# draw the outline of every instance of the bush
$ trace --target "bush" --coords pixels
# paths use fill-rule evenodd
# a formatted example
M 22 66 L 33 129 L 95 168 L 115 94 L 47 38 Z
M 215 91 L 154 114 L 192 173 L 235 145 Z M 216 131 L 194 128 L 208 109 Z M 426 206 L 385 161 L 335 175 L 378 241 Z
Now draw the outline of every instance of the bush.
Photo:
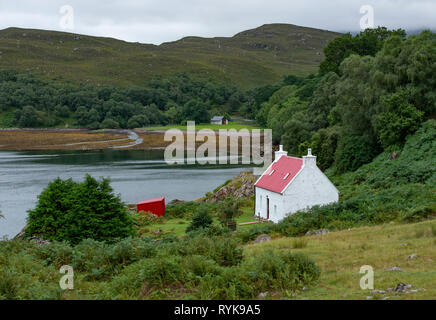
M 40 260 L 31 254 L 40 247 L 35 244 L 30 242 L 19 240 L 11 240 L 9 241 L 0 241 L 0 300 L 5 299 L 36 299 L 40 300 L 49 299 L 60 299 L 62 295 L 62 291 L 59 285 L 59 270 L 51 266 L 47 267 L 44 262 Z
M 260 290 L 284 290 L 288 289 L 295 290 L 313 282 L 319 279 L 320 273 L 320 269 L 316 266 L 314 262 L 305 255 L 301 254 L 295 254 L 288 252 L 281 252 L 277 253 L 269 250 L 254 256 L 243 265 L 246 268 L 256 275 L 256 279 L 260 281 Z
M 238 267 L 220 268 L 221 273 L 217 275 L 211 274 L 207 274 L 201 278 L 196 298 L 204 300 L 225 300 L 248 299 L 254 299 L 260 292 L 254 284 L 256 280 L 249 274 L 247 277 L 247 270 Z
M 216 262 L 212 259 L 206 258 L 201 255 L 190 255 L 184 257 L 182 261 L 182 265 L 183 265 L 187 272 L 191 272 L 194 276 L 199 277 L 203 277 L 209 274 L 216 275 L 220 273 L 220 269 Z
M 274 229 L 275 228 L 275 224 L 271 223 L 261 223 L 263 224 L 258 224 L 253 226 L 253 227 L 245 229 L 245 230 L 238 232 L 237 237 L 243 241 L 245 243 L 255 239 L 258 236 L 262 234 L 267 234 L 271 233 Z
M 27 221 L 26 236 L 36 235 L 48 240 L 66 241 L 75 244 L 84 239 L 93 239 L 101 241 L 114 241 L 118 238 L 124 238 L 134 234 L 133 221 L 119 197 L 114 195 L 108 179 L 96 180 L 87 174 L 84 182 L 80 183 L 73 182 L 72 179 L 64 180 L 57 178 L 39 195 L 37 206 L 34 210 L 30 210 Z
M 213 219 L 212 218 L 208 212 L 207 208 L 203 206 L 202 206 L 197 209 L 197 210 L 193 218 L 191 223 L 186 230 L 187 233 L 201 228 L 205 229 L 210 227 L 213 223 Z
M 156 256 L 157 252 L 155 247 L 147 238 L 127 238 L 116 243 L 109 245 L 105 243 L 89 239 L 83 241 L 74 247 L 72 266 L 79 271 L 85 272 L 89 273 L 87 278 L 92 279 L 99 279 L 106 278 L 112 275 L 117 274 L 125 267 L 139 260 Z
M 243 250 L 239 246 L 239 241 L 236 239 L 224 236 L 214 237 L 205 237 L 203 234 L 199 233 L 193 237 L 189 237 L 183 240 L 183 241 L 179 246 L 179 253 L 186 255 L 201 255 L 212 259 L 222 266 L 230 266 L 239 264 L 243 257 Z
M 113 296 L 121 294 L 126 298 L 131 297 L 149 297 L 153 298 L 153 294 L 158 293 L 164 286 L 173 284 L 182 283 L 186 280 L 186 272 L 180 263 L 180 256 L 159 256 L 159 257 L 147 259 L 143 259 L 127 267 L 117 276 L 113 280 L 110 284 L 110 294 Z
M 35 248 L 38 250 L 33 250 L 33 254 L 39 259 L 43 260 L 46 265 L 54 265 L 57 269 L 64 265 L 68 265 L 72 264 L 73 256 L 73 251 L 72 247 L 65 242 L 51 242 L 51 243 Z
M 314 262 L 302 254 L 282 253 L 278 253 L 268 250 L 250 258 L 240 265 L 226 268 L 221 268 L 219 274 L 207 274 L 201 278 L 198 293 L 198 299 L 222 299 L 226 300 L 241 299 L 252 299 L 258 296 L 259 293 L 271 290 L 289 290 L 293 291 L 301 288 L 318 280 L 320 273 L 320 269 L 316 266 Z
M 242 210 L 241 209 L 242 203 L 240 200 L 232 198 L 233 197 L 229 197 L 225 199 L 218 203 L 218 214 L 217 214 L 220 221 L 223 225 L 227 225 L 227 223 L 234 221 L 235 218 L 242 214 Z
M 157 223 L 161 223 L 162 221 L 162 217 L 160 217 L 153 213 L 148 211 L 147 212 L 141 211 L 140 212 L 133 214 L 132 217 L 134 219 L 135 223 L 138 227 L 142 227 L 150 225 Z

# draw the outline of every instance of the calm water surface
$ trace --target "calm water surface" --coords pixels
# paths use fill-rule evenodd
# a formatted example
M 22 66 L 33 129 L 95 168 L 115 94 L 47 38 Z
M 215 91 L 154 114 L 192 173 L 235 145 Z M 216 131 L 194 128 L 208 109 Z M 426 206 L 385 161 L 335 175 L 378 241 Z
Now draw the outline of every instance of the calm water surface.
M 159 150 L 147 151 L 106 150 L 102 151 L 68 151 L 14 152 L 0 151 L 0 210 L 6 219 L 0 219 L 0 237 L 7 236 L 12 239 L 25 225 L 27 210 L 35 207 L 37 197 L 50 181 L 58 177 L 65 178 L 72 178 L 77 181 L 82 180 L 87 172 L 94 177 L 109 177 L 115 192 L 121 195 L 122 200 L 127 203 L 134 203 L 151 198 L 164 196 L 167 202 L 174 199 L 189 200 L 197 199 L 247 168 L 240 166 L 167 166 L 163 159 L 163 151 Z

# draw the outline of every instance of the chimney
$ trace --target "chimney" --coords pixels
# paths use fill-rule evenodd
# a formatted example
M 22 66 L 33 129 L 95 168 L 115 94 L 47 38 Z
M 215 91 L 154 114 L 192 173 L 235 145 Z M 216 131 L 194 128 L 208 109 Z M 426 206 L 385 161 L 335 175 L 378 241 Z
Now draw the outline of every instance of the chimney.
M 278 161 L 281 156 L 287 156 L 287 151 L 284 151 L 283 149 L 283 145 L 280 145 L 280 147 L 279 151 L 276 151 L 275 154 L 275 161 Z
M 316 166 L 316 156 L 313 156 L 311 152 L 311 150 L 309 147 L 307 156 L 303 156 L 303 165 L 306 166 Z

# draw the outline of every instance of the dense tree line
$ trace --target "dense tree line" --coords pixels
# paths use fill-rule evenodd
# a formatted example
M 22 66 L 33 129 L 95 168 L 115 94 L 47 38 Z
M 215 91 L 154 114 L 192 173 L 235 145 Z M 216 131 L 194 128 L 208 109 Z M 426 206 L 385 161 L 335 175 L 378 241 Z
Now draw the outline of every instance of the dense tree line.
M 272 129 L 274 142 L 284 144 L 291 154 L 301 156 L 310 146 L 318 157 L 318 162 L 321 168 L 325 169 L 332 166 L 339 172 L 356 169 L 365 163 L 369 162 L 382 151 L 399 150 L 408 135 L 416 131 L 425 120 L 435 115 L 436 109 L 436 34 L 429 31 L 407 37 L 402 30 L 389 31 L 384 28 L 367 30 L 355 36 L 344 35 L 332 41 L 325 49 L 326 60 L 321 64 L 319 73 L 306 78 L 287 77 L 279 84 L 267 86 L 250 91 L 247 95 L 247 101 L 241 109 L 255 117 L 259 123 Z
M 208 122 L 211 115 L 238 113 L 248 118 L 256 119 L 258 124 L 272 129 L 274 143 L 283 143 L 291 154 L 301 156 L 310 146 L 317 155 L 320 168 L 325 169 L 333 166 L 339 172 L 353 170 L 370 161 L 382 151 L 401 147 L 408 135 L 416 131 L 422 122 L 435 115 L 436 109 L 436 35 L 429 31 L 407 37 L 403 30 L 390 30 L 380 27 L 376 29 L 368 29 L 355 36 L 346 34 L 331 41 L 324 50 L 325 56 L 318 73 L 303 78 L 291 75 L 286 77 L 279 83 L 264 86 L 243 92 L 232 86 L 190 79 L 186 74 L 176 74 L 166 79 L 155 77 L 147 87 L 124 87 L 76 85 L 45 81 L 14 71 L 0 71 L 0 112 L 15 110 L 15 115 L 12 125 L 22 127 L 57 126 L 67 123 L 90 128 L 133 128 L 156 124 L 179 124 L 189 120 Z
M 197 122 L 209 122 L 211 114 L 218 113 L 223 114 L 235 112 L 246 97 L 236 87 L 191 79 L 185 74 L 176 74 L 166 79 L 157 77 L 152 80 L 147 87 L 128 87 L 122 88 L 107 86 L 76 85 L 38 79 L 28 74 L 10 70 L 0 71 L 0 111 L 14 111 L 14 120 L 10 125 L 21 127 L 50 127 L 70 123 L 76 126 L 95 129 L 102 128 L 134 128 L 157 124 L 179 124 L 188 120 L 193 120 Z

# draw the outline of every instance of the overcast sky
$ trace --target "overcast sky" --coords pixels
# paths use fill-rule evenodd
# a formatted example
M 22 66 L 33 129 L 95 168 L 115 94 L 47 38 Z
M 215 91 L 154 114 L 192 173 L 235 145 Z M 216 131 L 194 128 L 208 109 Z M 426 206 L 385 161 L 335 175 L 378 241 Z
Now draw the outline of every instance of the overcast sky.
M 12 27 L 34 28 L 73 32 L 82 34 L 112 37 L 128 41 L 159 44 L 163 42 L 176 40 L 189 35 L 208 37 L 219 36 L 232 36 L 241 31 L 257 27 L 267 23 L 287 23 L 342 32 L 347 31 L 359 31 L 361 16 L 360 9 L 362 5 L 371 5 L 374 10 L 374 24 L 395 28 L 401 27 L 407 30 L 413 30 L 425 28 L 436 30 L 436 0 L 377 0 L 373 1 L 359 0 L 229 0 L 119 0 L 94 1 L 90 0 L 51 0 L 47 1 L 33 0 L 0 0 L 0 29 Z M 74 14 L 74 29 L 64 29 L 73 26 L 66 11 L 61 14 L 59 9 L 66 5 L 72 6 Z

